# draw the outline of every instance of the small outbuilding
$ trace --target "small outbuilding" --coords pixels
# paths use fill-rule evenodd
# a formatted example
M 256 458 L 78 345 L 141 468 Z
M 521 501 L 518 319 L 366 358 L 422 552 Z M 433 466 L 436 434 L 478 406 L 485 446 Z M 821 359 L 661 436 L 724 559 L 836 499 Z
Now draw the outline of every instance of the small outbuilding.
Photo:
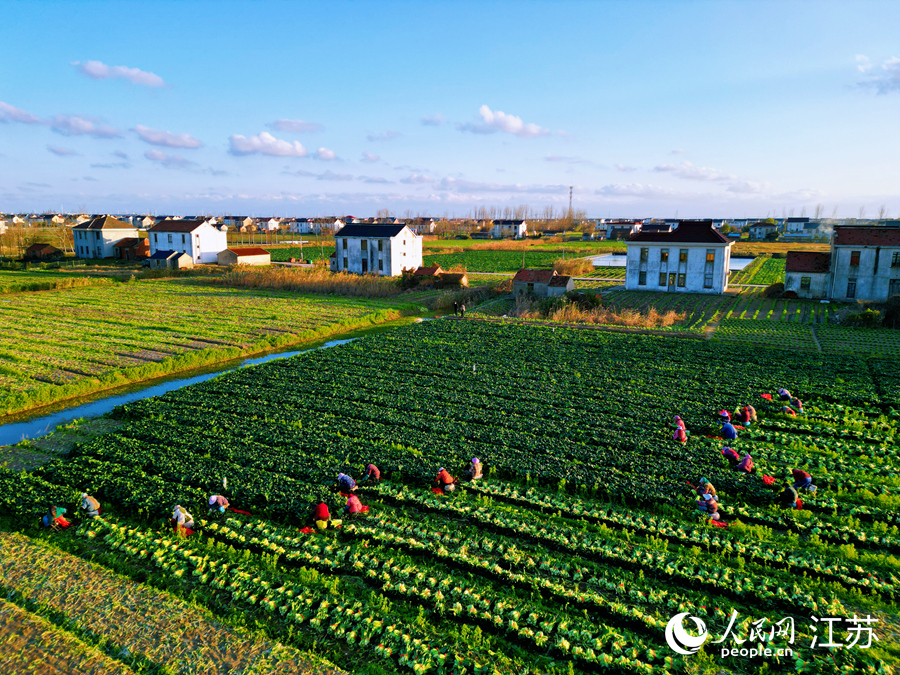
M 547 286 L 547 297 L 558 297 L 563 295 L 567 292 L 574 290 L 574 281 L 571 276 L 558 274 L 550 280 Z
M 248 265 L 263 266 L 271 264 L 271 253 L 259 247 L 245 247 L 243 248 L 228 248 L 218 253 L 218 265 Z
M 513 279 L 513 291 L 515 296 L 530 294 L 542 298 L 548 296 L 548 287 L 550 283 L 557 274 L 555 270 L 551 269 L 520 269 Z
M 117 242 L 113 245 L 114 255 L 117 260 L 135 260 L 148 258 L 150 254 L 149 240 L 145 238 L 127 237 Z
M 458 287 L 467 288 L 469 285 L 468 277 L 466 273 L 443 272 L 440 276 L 440 285 L 443 287 Z
M 822 299 L 828 296 L 831 258 L 830 253 L 802 251 L 788 251 L 785 267 L 785 281 L 784 288 L 785 292 L 794 291 L 799 298 L 814 299 Z
M 186 269 L 194 268 L 193 258 L 187 253 L 175 251 L 158 250 L 150 256 L 149 260 L 151 268 Z
M 63 257 L 63 252 L 59 249 L 49 244 L 43 243 L 35 243 L 28 247 L 24 254 L 24 258 L 31 261 L 53 261 L 58 260 Z

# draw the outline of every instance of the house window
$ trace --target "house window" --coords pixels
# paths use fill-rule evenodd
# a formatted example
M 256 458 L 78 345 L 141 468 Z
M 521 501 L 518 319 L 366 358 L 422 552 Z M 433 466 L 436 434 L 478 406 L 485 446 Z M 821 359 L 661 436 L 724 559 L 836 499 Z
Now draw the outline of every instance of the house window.
M 688 255 L 688 250 L 686 249 L 680 249 L 679 254 L 679 262 L 684 263 L 688 262 L 687 261 Z M 679 283 L 679 286 L 683 285 Z
M 661 249 L 660 252 L 660 263 L 667 263 L 669 250 L 667 249 Z M 660 285 L 664 285 L 662 282 Z
M 855 298 L 856 288 L 856 278 L 849 278 L 848 281 L 846 296 L 848 298 Z
M 666 278 L 667 276 L 665 272 L 660 272 L 659 275 L 659 283 L 658 281 L 659 286 L 665 286 L 666 284 Z
M 900 295 L 900 279 L 890 279 L 889 286 L 888 297 L 892 297 L 896 295 Z
M 894 267 L 900 267 L 900 252 L 893 252 L 892 255 L 891 266 Z
M 378 240 L 378 250 L 380 253 L 383 249 L 383 240 Z
M 361 251 L 366 251 L 368 250 L 367 245 L 367 240 L 361 240 Z
M 850 258 L 850 266 L 859 266 L 860 260 L 860 251 L 852 251 Z
M 706 262 L 709 263 L 714 263 L 715 259 L 715 250 L 713 249 L 707 249 L 706 254 Z
M 170 245 L 173 241 L 173 237 L 171 233 L 169 234 L 168 235 L 168 242 Z
M 345 238 L 341 241 L 343 241 L 343 246 L 346 251 L 347 248 L 347 239 Z
M 648 259 L 649 255 L 649 249 L 647 248 L 641 248 L 640 251 L 640 261 L 645 263 Z
M 713 275 L 708 273 L 704 275 L 704 289 L 712 289 L 713 285 Z
M 678 275 L 678 279 L 677 283 L 678 287 L 686 287 L 686 274 L 681 273 L 679 274 Z
M 186 244 L 186 235 L 184 234 L 182 234 L 182 242 L 181 242 L 183 245 Z
M 646 285 L 647 279 L 647 275 L 646 271 L 640 271 L 639 274 L 638 285 Z
M 379 272 L 383 272 L 383 260 L 379 259 L 378 264 L 378 266 Z
M 801 277 L 800 286 L 800 290 L 805 291 L 809 291 L 811 286 L 811 277 Z
M 345 271 L 348 270 L 348 259 L 349 258 L 345 257 L 343 259 L 343 268 Z

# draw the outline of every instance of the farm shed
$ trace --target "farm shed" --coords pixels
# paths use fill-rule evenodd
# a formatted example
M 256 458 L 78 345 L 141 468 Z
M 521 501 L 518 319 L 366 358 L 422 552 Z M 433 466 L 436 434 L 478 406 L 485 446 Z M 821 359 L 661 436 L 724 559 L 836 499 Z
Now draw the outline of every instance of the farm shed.
M 163 268 L 176 269 L 183 268 L 188 269 L 193 268 L 194 264 L 191 256 L 184 252 L 159 250 L 149 257 L 150 268 Z
M 242 248 L 228 248 L 218 253 L 218 265 L 271 265 L 271 256 L 269 252 L 261 248 L 255 247 L 246 247 Z
M 35 243 L 28 247 L 23 255 L 27 260 L 36 261 L 40 261 L 57 260 L 63 257 L 63 252 L 59 249 L 49 244 L 43 243 Z
M 432 285 L 438 282 L 440 275 L 444 273 L 443 269 L 438 265 L 423 267 L 425 266 L 420 266 L 414 271 L 413 276 L 418 282 L 421 285 Z
M 821 299 L 827 297 L 831 255 L 827 253 L 800 251 L 788 251 L 785 267 L 785 292 L 794 291 L 799 298 L 814 299 Z
M 513 279 L 513 290 L 515 297 L 524 294 L 532 294 L 537 297 L 548 297 L 548 287 L 550 283 L 557 274 L 553 269 L 520 269 Z
M 547 297 L 558 297 L 564 295 L 566 292 L 574 290 L 574 280 L 569 275 L 555 275 L 550 281 L 547 287 Z
M 113 247 L 115 254 L 115 258 L 119 260 L 134 260 L 147 258 L 150 254 L 149 240 L 145 238 L 129 237 L 116 242 Z
M 469 281 L 466 273 L 443 272 L 440 276 L 440 285 L 444 287 L 461 287 L 465 288 L 469 286 Z

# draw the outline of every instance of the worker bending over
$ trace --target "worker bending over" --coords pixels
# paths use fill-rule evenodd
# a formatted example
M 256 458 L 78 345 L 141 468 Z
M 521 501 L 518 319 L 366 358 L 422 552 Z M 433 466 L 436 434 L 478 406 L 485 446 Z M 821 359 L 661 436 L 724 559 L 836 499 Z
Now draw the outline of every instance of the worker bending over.
M 434 481 L 441 490 L 446 494 L 453 492 L 455 489 L 455 484 L 457 483 L 457 479 L 451 476 L 444 467 L 441 467 Z
M 469 481 L 474 481 L 483 477 L 483 466 L 478 457 L 476 457 L 471 460 L 469 465 L 464 472 L 464 477 Z
M 94 498 L 86 493 L 82 493 L 80 507 L 85 513 L 86 517 L 91 518 L 97 517 L 99 515 L 100 507 L 99 502 Z
M 229 506 L 229 502 L 223 495 L 213 495 L 209 497 L 209 513 L 217 512 L 224 513 Z

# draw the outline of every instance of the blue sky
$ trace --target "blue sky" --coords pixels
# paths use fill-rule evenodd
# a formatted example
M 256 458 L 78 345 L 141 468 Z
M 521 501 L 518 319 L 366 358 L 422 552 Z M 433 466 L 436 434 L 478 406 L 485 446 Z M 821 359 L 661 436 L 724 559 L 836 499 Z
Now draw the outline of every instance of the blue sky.
M 575 206 L 593 216 L 731 217 L 815 213 L 874 217 L 880 208 L 900 216 L 900 2 L 758 2 L 666 2 L 196 2 L 1 2 L 3 50 L 0 60 L 0 211 L 152 212 L 305 216 L 336 214 L 372 215 L 385 208 L 396 214 L 465 215 L 480 207 L 566 208 L 571 184 Z

